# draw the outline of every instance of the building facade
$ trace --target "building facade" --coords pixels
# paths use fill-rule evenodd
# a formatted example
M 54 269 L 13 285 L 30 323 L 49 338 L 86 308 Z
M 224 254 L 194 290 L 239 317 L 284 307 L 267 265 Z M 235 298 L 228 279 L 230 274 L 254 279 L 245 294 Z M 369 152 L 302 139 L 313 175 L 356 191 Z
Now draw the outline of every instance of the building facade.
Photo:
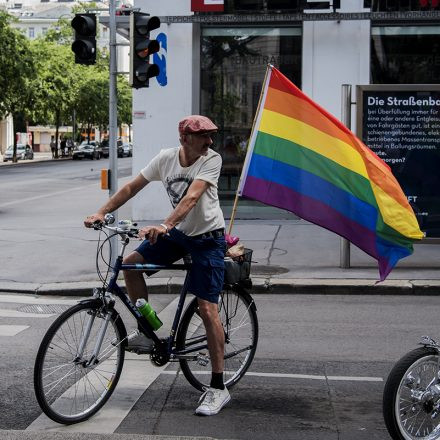
M 440 28 L 437 24 L 440 5 L 436 0 L 341 0 L 334 16 L 332 7 L 324 9 L 305 9 L 303 0 L 238 0 L 212 1 L 170 0 L 166 2 L 140 0 L 134 3 L 141 11 L 162 17 L 162 25 L 154 34 L 161 42 L 161 50 L 155 60 L 166 73 L 166 78 L 151 79 L 149 88 L 134 91 L 133 104 L 134 157 L 133 168 L 134 176 L 160 149 L 178 145 L 177 122 L 187 114 L 200 113 L 211 117 L 220 128 L 214 147 L 223 156 L 223 168 L 219 186 L 222 208 L 227 217 L 230 213 L 267 64 L 273 64 L 314 100 L 337 117 L 341 118 L 341 89 L 343 84 L 359 85 L 378 84 L 440 84 Z M 169 212 L 170 207 L 164 190 L 154 184 L 135 199 L 133 210 L 133 218 L 154 220 L 164 218 Z M 239 203 L 238 218 L 290 218 L 290 213 L 244 201 Z M 221 4 L 222 12 L 193 12 L 190 7 L 195 4 Z M 436 15 L 437 19 L 426 20 L 424 14 Z M 353 105 L 352 130 L 356 131 Z M 316 2 L 309 1 L 311 8 Z
M 9 13 L 17 18 L 19 22 L 13 23 L 13 26 L 20 30 L 25 36 L 31 40 L 45 35 L 50 28 L 57 26 L 58 21 L 63 18 L 69 20 L 73 17 L 72 8 L 79 5 L 79 2 L 69 1 L 24 0 L 17 2 L 0 0 L 0 7 L 4 9 Z M 52 136 L 55 136 L 55 127 L 44 127 L 34 126 L 29 130 L 32 134 L 36 151 L 50 151 L 50 141 Z M 4 152 L 6 148 L 14 143 L 14 134 L 12 117 L 0 122 L 0 154 Z M 118 71 L 123 72 L 128 72 L 129 68 L 129 63 L 128 46 L 119 45 L 117 49 Z M 99 25 L 97 41 L 97 46 L 102 49 L 108 50 L 109 44 L 109 30 L 107 26 Z M 108 8 L 108 4 L 97 2 L 93 2 L 93 8 L 98 8 L 103 9 Z M 72 127 L 60 127 L 59 131 L 61 134 L 72 130 Z M 126 40 L 118 34 L 117 42 L 122 43 Z M 86 1 L 81 3 L 83 6 L 89 2 Z M 119 0 L 118 5 L 122 4 Z

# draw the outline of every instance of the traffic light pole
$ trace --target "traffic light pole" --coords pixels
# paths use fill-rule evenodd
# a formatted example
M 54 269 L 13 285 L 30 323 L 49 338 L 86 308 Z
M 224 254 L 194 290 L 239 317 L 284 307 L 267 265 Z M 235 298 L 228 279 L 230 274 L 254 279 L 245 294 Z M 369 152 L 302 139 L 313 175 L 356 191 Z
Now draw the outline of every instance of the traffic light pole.
M 110 57 L 109 71 L 110 69 L 109 88 L 109 162 L 110 176 L 109 197 L 115 194 L 118 188 L 117 150 L 117 78 L 116 39 L 116 9 L 115 0 L 109 0 L 109 16 L 110 22 L 109 31 L 110 41 L 109 45 Z M 116 259 L 118 251 L 118 241 L 116 235 L 111 238 L 111 261 L 113 266 Z M 114 213 L 116 224 L 118 221 L 118 213 L 116 210 Z

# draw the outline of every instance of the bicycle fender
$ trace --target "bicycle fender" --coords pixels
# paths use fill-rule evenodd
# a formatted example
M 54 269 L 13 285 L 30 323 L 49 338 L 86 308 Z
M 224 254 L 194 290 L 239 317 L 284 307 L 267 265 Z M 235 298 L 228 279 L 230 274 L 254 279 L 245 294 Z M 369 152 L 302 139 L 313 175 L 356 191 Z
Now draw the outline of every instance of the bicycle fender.
M 250 304 L 251 309 L 253 309 L 254 311 L 258 311 L 257 310 L 255 302 L 249 292 L 242 287 L 238 285 L 235 285 L 235 290 L 240 292 L 241 295 L 247 299 Z
M 89 305 L 93 307 L 98 307 L 102 305 L 103 304 L 101 300 L 98 298 L 90 298 L 82 300 L 81 300 L 77 303 L 81 304 L 85 304 Z

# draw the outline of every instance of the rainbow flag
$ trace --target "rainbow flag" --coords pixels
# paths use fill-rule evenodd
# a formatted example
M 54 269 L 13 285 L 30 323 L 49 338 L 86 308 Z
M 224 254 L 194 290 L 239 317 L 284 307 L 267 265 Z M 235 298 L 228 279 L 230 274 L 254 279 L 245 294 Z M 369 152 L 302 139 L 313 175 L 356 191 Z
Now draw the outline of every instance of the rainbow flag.
M 422 239 L 424 235 L 420 229 L 414 213 L 390 168 L 338 120 L 310 99 L 274 67 L 269 66 L 262 92 L 262 97 L 251 136 L 238 190 L 239 195 L 290 211 L 307 220 L 343 236 L 378 261 L 381 281 L 385 279 L 399 259 L 410 255 L 413 251 L 412 241 Z

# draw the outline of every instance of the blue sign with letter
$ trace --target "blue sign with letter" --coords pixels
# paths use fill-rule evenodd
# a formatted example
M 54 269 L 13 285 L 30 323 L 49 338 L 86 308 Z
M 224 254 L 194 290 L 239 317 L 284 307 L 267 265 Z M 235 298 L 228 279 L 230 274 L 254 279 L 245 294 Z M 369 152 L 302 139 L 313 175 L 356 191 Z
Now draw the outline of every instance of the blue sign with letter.
M 153 54 L 153 63 L 157 64 L 160 70 L 159 74 L 156 78 L 159 84 L 159 85 L 163 87 L 167 85 L 166 61 L 167 45 L 167 37 L 165 33 L 160 33 L 156 38 L 160 45 L 160 51 Z

